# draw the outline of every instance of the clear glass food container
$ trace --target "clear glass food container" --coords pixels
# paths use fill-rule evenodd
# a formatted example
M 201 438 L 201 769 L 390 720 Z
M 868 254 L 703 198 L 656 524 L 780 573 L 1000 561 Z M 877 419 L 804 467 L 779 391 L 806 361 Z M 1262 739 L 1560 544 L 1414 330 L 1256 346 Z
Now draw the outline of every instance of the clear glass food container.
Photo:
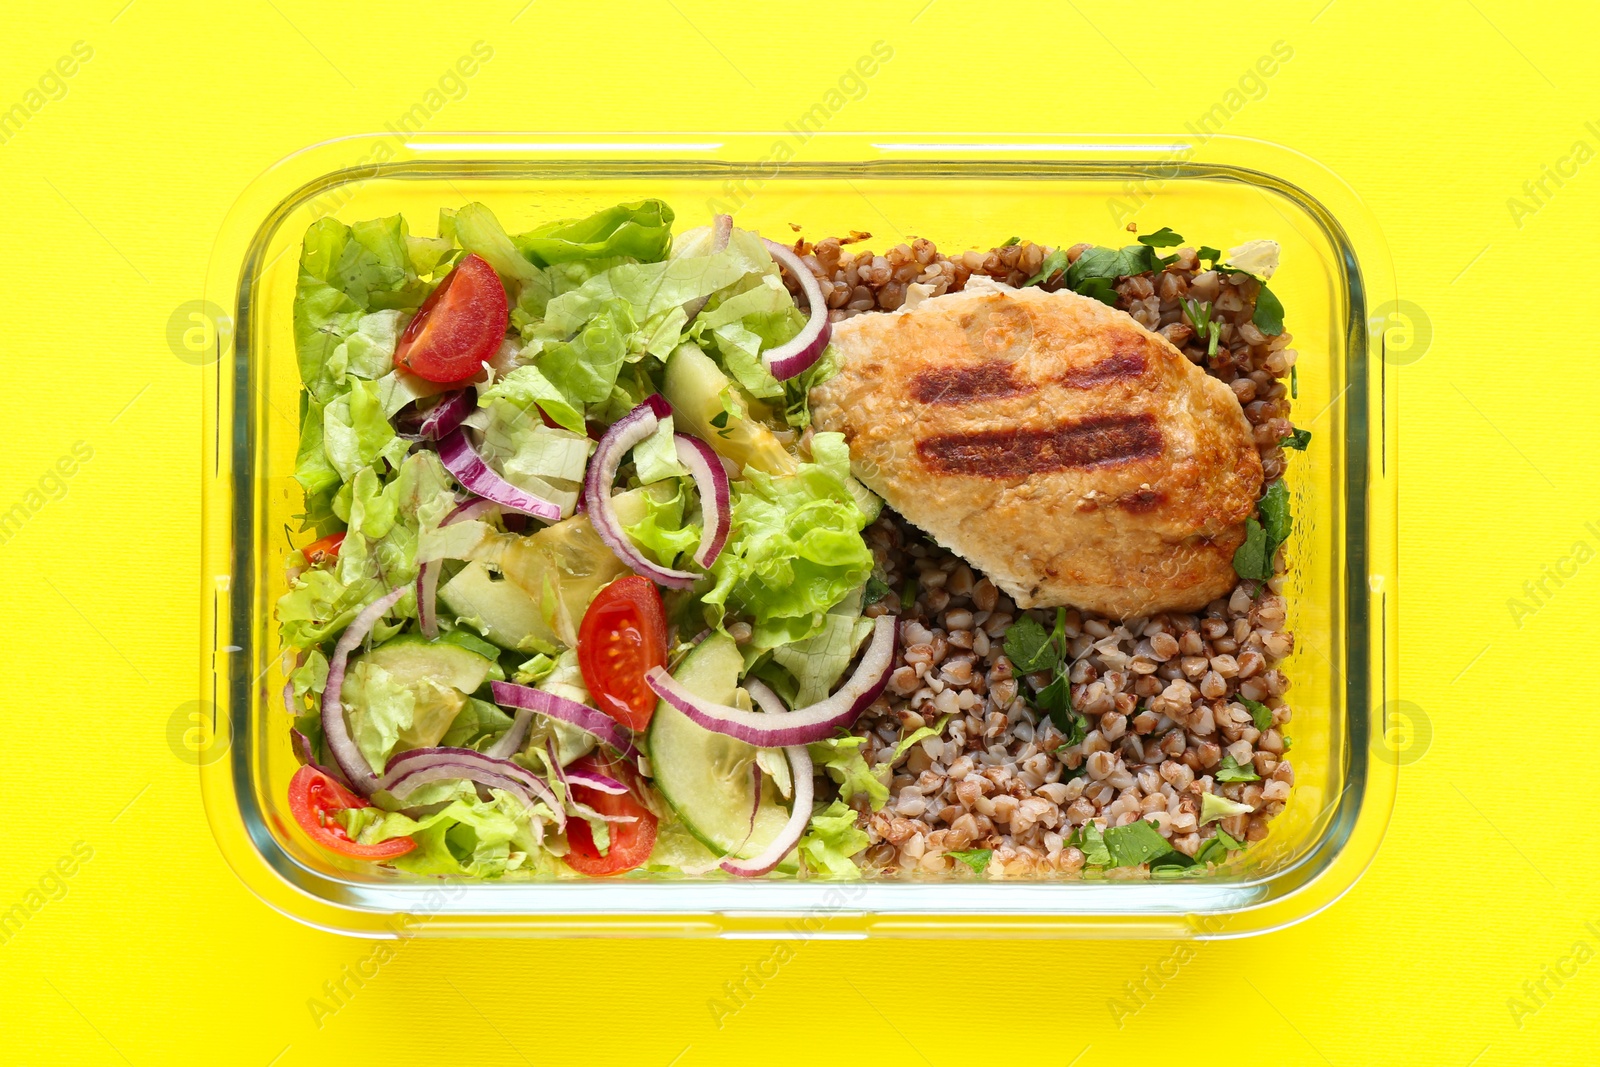
M 360 136 L 319 144 L 279 162 L 251 185 L 225 220 L 210 266 L 205 299 L 186 309 L 185 345 L 206 366 L 203 595 L 204 633 L 197 758 L 209 821 L 227 861 L 267 904 L 312 926 L 364 936 L 578 934 L 748 937 L 981 936 L 1231 937 L 1273 930 L 1320 911 L 1349 889 L 1375 855 L 1391 812 L 1399 753 L 1384 716 L 1396 706 L 1396 400 L 1383 338 L 1396 304 L 1389 256 L 1368 211 L 1333 173 L 1294 151 L 1244 138 L 805 134 L 783 133 L 641 137 L 453 134 Z M 1178 879 L 857 881 L 700 879 L 643 874 L 607 880 L 445 882 L 347 862 L 309 846 L 286 809 L 286 785 L 293 771 L 273 606 L 286 587 L 282 561 L 302 498 L 294 478 L 300 388 L 290 321 L 300 242 L 307 224 L 327 214 L 346 222 L 403 212 L 416 233 L 430 233 L 439 208 L 482 200 L 514 231 L 644 196 L 666 199 L 686 228 L 719 211 L 732 211 L 738 225 L 785 239 L 870 231 L 877 250 L 921 234 L 947 250 L 990 247 L 1015 234 L 1046 244 L 1128 244 L 1127 222 L 1148 233 L 1166 224 L 1196 242 L 1226 248 L 1260 237 L 1279 241 L 1282 265 L 1272 280 L 1299 355 L 1294 421 L 1316 436 L 1288 465 L 1295 510 L 1289 594 L 1295 790 L 1269 835 L 1218 874 Z

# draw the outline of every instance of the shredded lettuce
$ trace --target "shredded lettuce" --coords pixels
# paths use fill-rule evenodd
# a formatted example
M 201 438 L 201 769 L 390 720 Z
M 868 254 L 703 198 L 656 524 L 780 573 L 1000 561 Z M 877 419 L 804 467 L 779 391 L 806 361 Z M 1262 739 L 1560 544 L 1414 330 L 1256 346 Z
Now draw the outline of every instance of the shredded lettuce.
M 719 623 L 725 608 L 739 608 L 753 617 L 757 645 L 768 648 L 808 638 L 823 629 L 825 612 L 868 579 L 875 561 L 860 532 L 868 522 L 847 488 L 848 454 L 840 434 L 817 434 L 812 447 L 816 462 L 800 464 L 795 475 L 773 476 L 748 468 L 733 490 L 733 534 L 711 569 L 715 584 L 701 597 L 708 610 L 708 622 Z
M 820 877 L 839 880 L 857 879 L 861 877 L 860 870 L 851 858 L 865 849 L 869 843 L 868 835 L 856 826 L 856 812 L 840 800 L 836 800 L 826 809 L 813 815 L 806 833 L 800 841 L 799 851 L 811 872 Z
M 664 201 L 650 199 L 608 207 L 585 218 L 553 222 L 512 238 L 519 251 L 535 264 L 546 266 L 577 260 L 588 260 L 625 256 L 641 262 L 654 262 L 664 259 L 671 247 L 674 213 Z
M 628 537 L 664 567 L 677 567 L 682 556 L 693 551 L 699 544 L 701 533 L 700 524 L 689 521 L 686 516 L 688 491 L 681 482 L 658 482 L 637 492 L 644 514 L 644 518 L 623 527 Z
M 799 685 L 794 699 L 795 707 L 803 707 L 824 699 L 843 674 L 863 642 L 873 629 L 873 622 L 860 616 L 859 607 L 855 613 L 831 611 L 825 615 L 818 631 L 808 638 L 776 647 L 772 652 L 773 659 L 789 671 Z
M 416 849 L 392 861 L 397 868 L 417 874 L 458 875 L 480 878 L 497 878 L 511 871 L 537 866 L 547 854 L 541 846 L 543 823 L 554 816 L 542 803 L 530 810 L 516 796 L 493 789 L 489 802 L 467 792 L 456 798 L 440 811 L 415 820 L 398 812 L 387 812 L 378 808 L 350 809 L 340 814 L 351 836 L 361 844 L 374 844 L 405 835 L 416 841 Z
M 865 760 L 861 750 L 867 740 L 864 736 L 846 735 L 812 743 L 808 748 L 814 763 L 839 785 L 839 797 L 846 802 L 862 792 L 868 796 L 873 810 L 880 810 L 889 797 L 888 785 Z

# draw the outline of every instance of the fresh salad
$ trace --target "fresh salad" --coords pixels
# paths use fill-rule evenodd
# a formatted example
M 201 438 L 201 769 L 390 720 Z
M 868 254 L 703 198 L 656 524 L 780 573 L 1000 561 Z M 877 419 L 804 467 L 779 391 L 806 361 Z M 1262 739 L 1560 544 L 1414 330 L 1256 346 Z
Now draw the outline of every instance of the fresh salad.
M 843 436 L 811 431 L 808 390 L 832 374 L 827 310 L 816 281 L 790 248 L 734 227 L 726 215 L 675 236 L 667 204 L 647 199 L 511 235 L 481 203 L 441 212 L 435 237 L 413 235 L 400 215 L 349 225 L 324 217 L 305 234 L 292 319 L 303 388 L 296 475 L 306 499 L 277 614 L 290 679 L 284 692 L 300 767 L 288 787 L 297 825 L 322 850 L 419 874 L 496 878 L 511 874 L 605 877 L 643 868 L 687 874 L 853 876 L 867 838 L 847 804 L 816 797 L 812 746 L 834 743 L 886 686 L 898 640 L 894 616 L 862 614 L 875 559 L 861 534 L 882 503 L 853 477 Z

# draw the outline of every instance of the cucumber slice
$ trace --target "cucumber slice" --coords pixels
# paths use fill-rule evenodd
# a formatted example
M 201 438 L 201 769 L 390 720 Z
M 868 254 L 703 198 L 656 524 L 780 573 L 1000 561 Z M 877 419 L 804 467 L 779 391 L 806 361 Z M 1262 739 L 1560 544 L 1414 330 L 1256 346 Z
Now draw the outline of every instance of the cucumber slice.
M 417 634 L 406 634 L 395 638 L 359 657 L 351 664 L 353 672 L 369 666 L 379 668 L 396 684 L 410 691 L 415 701 L 411 724 L 399 733 L 397 748 L 404 749 L 436 745 L 466 705 L 467 695 L 481 688 L 496 662 L 451 641 L 431 642 Z M 365 714 L 366 708 L 351 701 L 350 712 L 355 718 Z
M 559 646 L 559 638 L 541 617 L 536 603 L 514 582 L 493 577 L 484 562 L 475 561 L 468 564 L 438 590 L 438 599 L 466 624 L 471 626 L 497 645 L 518 651 L 554 654 Z
M 664 701 L 657 704 L 646 738 L 655 785 L 689 831 L 719 856 L 736 850 L 739 857 L 757 856 L 781 831 L 790 815 L 766 779 L 753 833 L 746 840 L 753 803 L 751 766 L 758 750 L 748 743 L 702 728 Z M 743 666 L 743 658 L 735 642 L 725 634 L 711 634 L 689 653 L 673 676 L 694 694 L 724 704 L 732 703 Z M 790 859 L 779 867 L 792 873 L 797 867 Z
M 743 396 L 713 360 L 694 344 L 686 343 L 678 347 L 667 360 L 663 377 L 662 391 L 672 406 L 676 427 L 709 443 L 715 451 L 741 467 L 751 467 L 773 475 L 786 475 L 795 473 L 797 462 L 770 431 L 753 418 L 727 418 L 725 426 L 719 427 L 712 422 L 724 413 L 722 398 L 725 391 L 731 389 L 736 404 L 745 410 Z
M 430 641 L 418 634 L 406 634 L 393 638 L 359 658 L 382 668 L 399 684 L 410 686 L 423 679 L 470 694 L 480 688 L 496 665 L 496 661 L 447 637 L 437 641 Z

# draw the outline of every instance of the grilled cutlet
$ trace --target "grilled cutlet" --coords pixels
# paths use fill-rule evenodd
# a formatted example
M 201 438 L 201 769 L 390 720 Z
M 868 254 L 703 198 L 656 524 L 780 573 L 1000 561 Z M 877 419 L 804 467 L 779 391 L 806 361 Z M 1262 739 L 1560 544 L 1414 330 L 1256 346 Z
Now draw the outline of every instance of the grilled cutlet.
M 925 300 L 906 311 L 853 317 L 832 330 L 841 371 L 811 393 L 815 426 L 845 433 L 856 475 L 912 523 L 981 570 L 1025 607 L 1069 605 L 1126 619 L 1166 610 L 1193 610 L 1227 593 L 1237 580 L 1231 564 L 1262 486 L 1262 468 L 1249 425 L 1233 392 L 1124 312 L 1075 293 L 986 285 L 976 281 L 965 291 Z

